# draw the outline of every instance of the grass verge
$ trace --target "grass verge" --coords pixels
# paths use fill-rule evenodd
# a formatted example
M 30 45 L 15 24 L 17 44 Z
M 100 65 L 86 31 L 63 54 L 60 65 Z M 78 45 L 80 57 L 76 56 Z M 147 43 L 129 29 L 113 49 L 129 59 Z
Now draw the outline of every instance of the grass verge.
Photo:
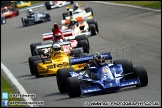
M 8 94 L 14 94 L 14 92 L 12 88 L 2 75 L 1 76 L 1 97 L 3 92 L 8 92 Z M 18 98 L 10 98 L 9 96 L 8 101 L 8 107 L 26 107 L 22 105 L 10 105 L 9 102 L 12 101 L 22 101 Z M 3 107 L 2 104 L 2 96 L 1 99 L 1 107 Z

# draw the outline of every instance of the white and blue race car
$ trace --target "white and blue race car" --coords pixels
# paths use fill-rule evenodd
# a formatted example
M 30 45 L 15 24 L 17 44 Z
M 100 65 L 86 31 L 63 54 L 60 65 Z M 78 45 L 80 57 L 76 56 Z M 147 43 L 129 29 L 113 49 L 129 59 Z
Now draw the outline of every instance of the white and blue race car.
M 31 14 L 33 15 L 28 15 L 21 17 L 22 24 L 23 26 L 27 26 L 35 24 L 41 22 L 51 21 L 50 14 L 44 11 L 42 12 L 38 12 Z
M 111 62 L 110 64 L 106 63 L 104 65 L 96 66 L 91 67 L 88 63 L 87 66 L 85 70 L 77 71 L 77 72 L 72 68 L 63 68 L 58 70 L 56 75 L 58 88 L 61 93 L 69 92 L 68 93 L 68 94 L 70 98 L 82 96 L 80 95 L 89 93 L 98 92 L 104 92 L 102 93 L 111 92 L 115 92 L 122 88 L 130 86 L 135 86 L 140 87 L 147 86 L 148 82 L 147 70 L 143 67 L 142 66 L 138 67 L 133 67 L 133 65 L 131 61 L 127 59 L 121 59 L 115 60 L 112 64 L 112 57 L 110 52 L 106 53 L 100 54 L 105 57 L 106 60 L 111 60 Z M 93 55 L 88 56 L 84 55 L 85 56 L 75 58 L 71 58 L 70 61 L 71 65 L 76 64 L 83 63 L 87 63 L 88 61 L 93 59 Z
M 45 4 L 46 9 L 49 10 L 54 8 L 58 8 L 62 7 L 66 5 L 73 4 L 73 1 L 46 1 Z

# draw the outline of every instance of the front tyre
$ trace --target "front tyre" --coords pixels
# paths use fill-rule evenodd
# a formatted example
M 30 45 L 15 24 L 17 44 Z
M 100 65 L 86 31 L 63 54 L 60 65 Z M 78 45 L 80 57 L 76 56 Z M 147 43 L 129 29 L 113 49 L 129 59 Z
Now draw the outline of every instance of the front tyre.
M 68 91 L 67 89 L 68 93 L 68 94 L 70 98 L 79 97 L 80 96 L 82 92 L 81 91 L 80 82 L 78 78 L 76 77 L 68 77 L 67 80 L 67 85 Z
M 74 69 L 72 68 L 61 68 L 63 69 L 58 69 L 56 74 L 57 84 L 58 88 L 61 93 L 66 93 L 67 91 L 66 80 L 69 76 L 70 77 L 69 71 L 70 72 L 74 71 Z
M 143 87 L 148 85 L 148 78 L 147 71 L 144 67 L 140 66 L 142 67 L 134 67 L 134 71 L 135 73 L 139 79 L 140 80 L 140 84 L 136 86 L 139 87 Z

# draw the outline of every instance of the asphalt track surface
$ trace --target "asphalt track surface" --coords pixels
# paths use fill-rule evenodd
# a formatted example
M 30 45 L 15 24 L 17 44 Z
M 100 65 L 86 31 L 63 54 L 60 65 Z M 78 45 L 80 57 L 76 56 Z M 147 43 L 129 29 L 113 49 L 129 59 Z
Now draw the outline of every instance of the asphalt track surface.
M 1 62 L 8 68 L 21 84 L 29 94 L 34 93 L 37 97 L 32 99 L 35 101 L 45 101 L 43 106 L 52 107 L 52 106 L 57 107 L 63 106 L 66 107 L 72 107 L 76 106 L 83 107 L 86 101 L 90 102 L 97 101 L 107 102 L 108 101 L 128 101 L 137 102 L 135 101 L 153 102 L 158 101 L 161 105 L 161 12 L 147 10 L 128 7 L 118 6 L 103 4 L 88 2 L 86 2 L 86 7 L 91 7 L 94 12 L 94 16 L 97 20 L 99 25 L 100 32 L 98 35 L 89 38 L 90 42 L 91 49 L 90 53 L 99 52 L 111 51 L 113 55 L 113 59 L 123 58 L 127 58 L 132 60 L 134 66 L 143 66 L 147 69 L 148 73 L 148 77 L 149 81 L 148 86 L 140 88 L 132 87 L 127 88 L 119 90 L 117 93 L 103 94 L 92 94 L 86 95 L 79 97 L 70 99 L 67 94 L 61 94 L 57 88 L 56 77 L 52 76 L 40 78 L 36 78 L 30 74 L 29 66 L 28 61 L 28 57 L 31 56 L 30 51 L 29 44 L 37 42 L 42 42 L 42 34 L 46 32 L 50 32 L 53 24 L 55 22 L 59 23 L 62 18 L 62 13 L 66 11 L 65 7 L 51 10 L 46 12 L 49 12 L 52 20 L 49 22 L 39 24 L 27 27 L 22 27 L 21 18 L 25 13 L 21 12 L 19 16 L 13 18 L 7 19 L 7 24 L 1 26 Z M 43 7 L 35 10 L 47 10 Z M 4 74 L 2 70 L 1 68 L 2 74 Z

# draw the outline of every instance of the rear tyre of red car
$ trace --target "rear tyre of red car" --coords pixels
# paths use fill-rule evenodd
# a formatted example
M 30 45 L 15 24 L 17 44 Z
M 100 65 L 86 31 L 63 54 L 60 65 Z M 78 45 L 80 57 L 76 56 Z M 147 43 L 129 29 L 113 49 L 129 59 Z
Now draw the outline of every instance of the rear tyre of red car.
M 67 91 L 66 81 L 68 77 L 70 77 L 69 71 L 70 72 L 74 71 L 74 69 L 72 68 L 61 68 L 63 69 L 58 69 L 56 75 L 57 84 L 58 88 L 61 93 L 66 93 Z
M 81 91 L 80 82 L 78 78 L 76 77 L 68 77 L 67 80 L 67 88 L 68 94 L 70 98 L 79 97 L 80 96 L 82 92 Z
M 37 55 L 35 48 L 36 50 L 36 46 L 41 45 L 41 42 L 37 42 L 39 43 L 34 43 L 30 45 L 31 54 L 32 56 Z
M 36 55 L 37 56 L 32 56 L 28 58 L 30 71 L 32 75 L 36 74 L 34 72 L 34 61 L 41 60 L 40 56 Z
M 139 78 L 140 82 L 140 84 L 136 86 L 139 87 L 143 87 L 148 85 L 148 78 L 147 71 L 144 67 L 140 66 L 141 67 L 134 67 L 134 71 L 138 78 Z
M 71 54 L 71 56 L 78 57 L 80 57 L 80 53 L 81 55 L 83 53 L 83 49 L 81 48 L 75 48 L 77 49 L 72 49 Z

